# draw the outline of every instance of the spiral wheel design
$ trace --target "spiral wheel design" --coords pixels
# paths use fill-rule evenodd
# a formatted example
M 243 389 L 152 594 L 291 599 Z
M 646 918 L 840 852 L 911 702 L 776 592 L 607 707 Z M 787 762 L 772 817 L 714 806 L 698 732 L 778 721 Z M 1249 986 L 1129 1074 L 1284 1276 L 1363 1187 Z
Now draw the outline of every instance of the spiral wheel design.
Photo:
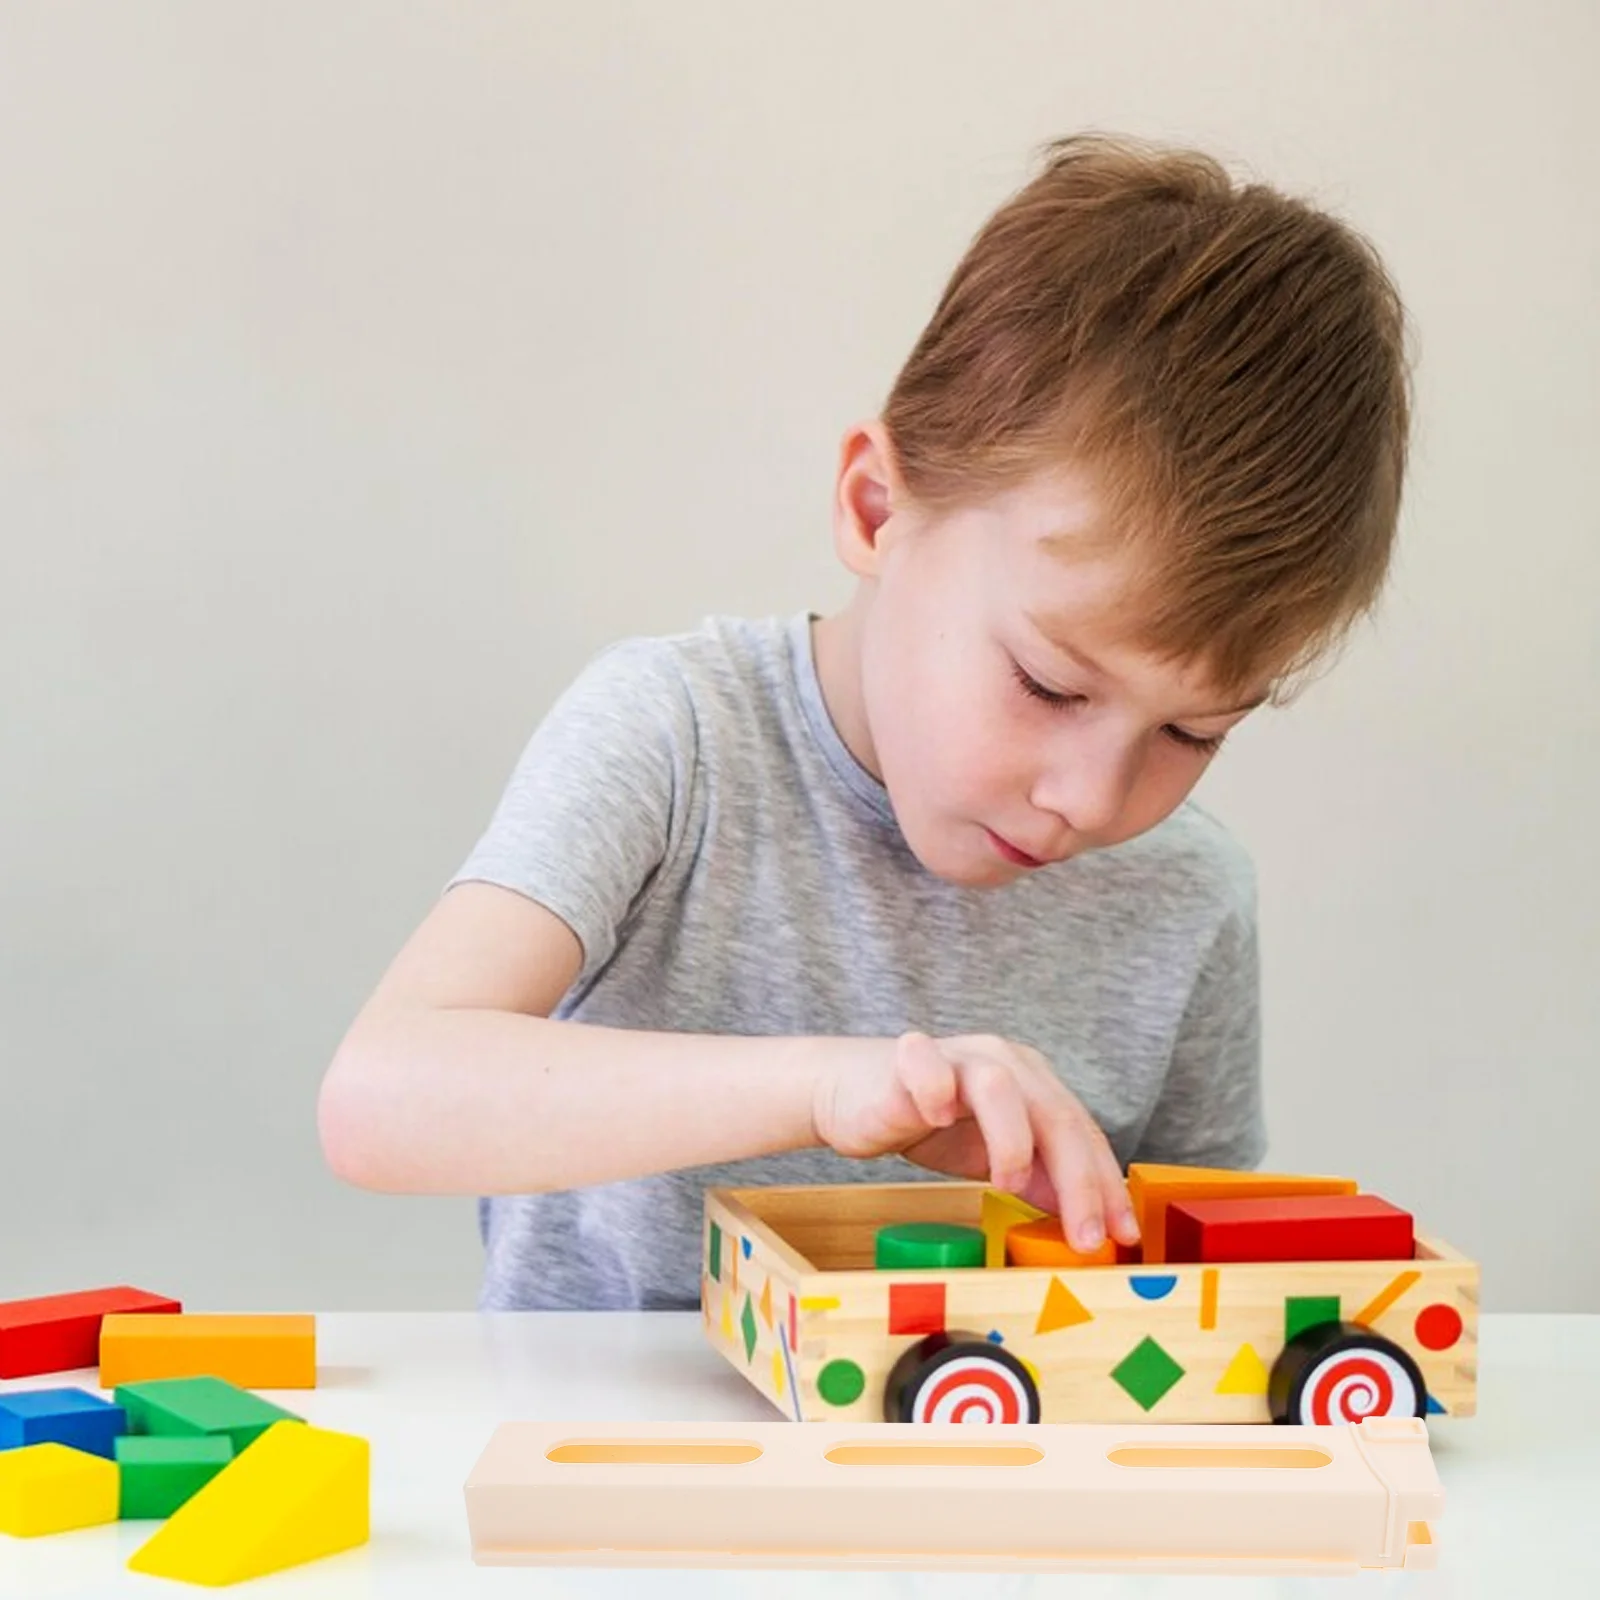
M 1424 1380 L 1413 1358 L 1401 1347 L 1358 1324 L 1335 1322 L 1306 1329 L 1287 1345 L 1272 1370 L 1267 1397 L 1274 1421 L 1302 1425 L 1324 1425 L 1355 1422 L 1367 1417 L 1419 1417 L 1425 1415 L 1427 1396 Z
M 890 1422 L 978 1423 L 1039 1422 L 1040 1404 L 1037 1388 L 1022 1362 L 998 1345 L 973 1334 L 950 1332 L 931 1335 L 903 1351 L 885 1384 L 884 1417 Z

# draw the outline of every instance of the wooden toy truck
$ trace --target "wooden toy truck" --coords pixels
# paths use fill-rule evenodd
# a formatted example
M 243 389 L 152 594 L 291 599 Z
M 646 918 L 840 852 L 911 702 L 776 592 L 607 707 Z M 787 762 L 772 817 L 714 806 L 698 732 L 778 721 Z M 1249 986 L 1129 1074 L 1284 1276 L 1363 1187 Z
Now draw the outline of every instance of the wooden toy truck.
M 1469 1416 L 1475 1411 L 1478 1267 L 1443 1241 L 1416 1234 L 1413 1259 L 1029 1267 L 1009 1265 L 992 1250 L 998 1226 L 1040 1214 L 981 1182 L 707 1189 L 701 1304 L 708 1338 L 785 1416 L 800 1421 L 1331 1424 L 1372 1417 Z M 877 1229 L 913 1220 L 983 1227 L 992 1247 L 983 1267 L 892 1270 L 874 1265 Z

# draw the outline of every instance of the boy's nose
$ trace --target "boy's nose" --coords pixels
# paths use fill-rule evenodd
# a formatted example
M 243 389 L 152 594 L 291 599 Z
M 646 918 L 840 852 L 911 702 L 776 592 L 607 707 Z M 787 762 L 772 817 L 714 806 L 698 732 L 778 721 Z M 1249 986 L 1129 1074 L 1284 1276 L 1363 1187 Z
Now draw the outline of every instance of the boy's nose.
M 1031 800 L 1039 808 L 1059 816 L 1074 833 L 1090 838 L 1113 832 L 1126 807 L 1137 773 L 1137 757 L 1132 750 L 1080 750 L 1069 752 L 1039 775 Z

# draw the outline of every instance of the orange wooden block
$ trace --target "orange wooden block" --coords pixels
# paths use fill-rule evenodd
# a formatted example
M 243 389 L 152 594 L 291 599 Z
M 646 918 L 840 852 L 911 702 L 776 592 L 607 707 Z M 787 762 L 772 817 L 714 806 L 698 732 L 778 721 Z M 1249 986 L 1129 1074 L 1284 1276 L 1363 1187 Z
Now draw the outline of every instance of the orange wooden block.
M 292 1389 L 316 1387 L 315 1317 L 308 1315 L 179 1314 L 156 1317 L 141 1315 L 110 1315 L 103 1319 L 100 1348 L 100 1386 L 107 1389 L 156 1379 L 213 1376 L 245 1388 Z
M 1044 1216 L 1008 1229 L 1005 1237 L 1007 1265 L 1022 1267 L 1061 1266 L 1078 1267 L 1116 1264 L 1118 1254 L 1116 1241 L 1109 1238 L 1093 1252 L 1080 1252 L 1065 1240 L 1061 1219 L 1057 1216 Z
M 1134 1163 L 1127 1170 L 1128 1189 L 1140 1226 L 1144 1262 L 1150 1265 L 1167 1261 L 1165 1233 L 1166 1207 L 1174 1200 L 1237 1198 L 1274 1198 L 1358 1193 L 1358 1185 L 1354 1179 L 1332 1176 L 1261 1173 L 1255 1171 Z

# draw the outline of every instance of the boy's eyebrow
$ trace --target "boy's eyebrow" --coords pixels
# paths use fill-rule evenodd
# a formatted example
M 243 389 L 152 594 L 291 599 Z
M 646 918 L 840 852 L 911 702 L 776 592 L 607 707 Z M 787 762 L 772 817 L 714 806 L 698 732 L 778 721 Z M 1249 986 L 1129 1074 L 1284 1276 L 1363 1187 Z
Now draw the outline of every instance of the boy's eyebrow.
M 1112 677 L 1102 665 L 1080 650 L 1053 635 L 1036 613 L 1029 611 L 1025 613 L 1027 620 L 1034 628 L 1046 645 L 1072 660 L 1078 667 L 1094 677 L 1104 679 Z M 1267 703 L 1269 696 L 1264 693 L 1230 707 L 1188 713 L 1188 715 L 1201 720 L 1252 711 Z

